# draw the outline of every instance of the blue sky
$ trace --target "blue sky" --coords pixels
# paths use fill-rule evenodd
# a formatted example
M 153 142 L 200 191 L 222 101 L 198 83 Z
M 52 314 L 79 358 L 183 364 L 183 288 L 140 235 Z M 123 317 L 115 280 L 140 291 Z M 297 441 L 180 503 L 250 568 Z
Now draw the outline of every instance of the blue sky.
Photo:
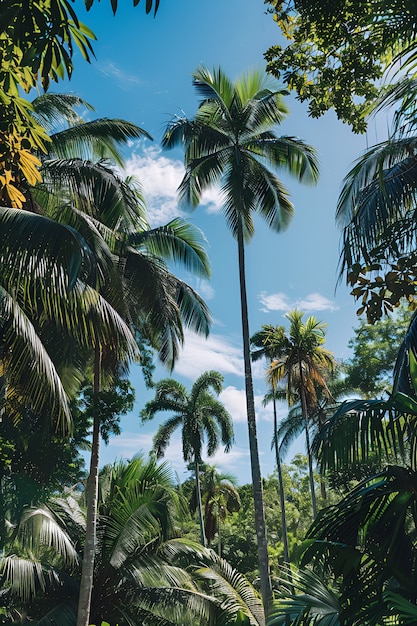
M 99 39 L 95 45 L 96 58 L 90 66 L 77 56 L 73 76 L 69 84 L 60 85 L 60 90 L 73 91 L 95 107 L 95 117 L 118 117 L 137 123 L 149 132 L 155 140 L 133 144 L 127 154 L 126 172 L 138 175 L 145 189 L 151 225 L 163 224 L 180 213 L 176 205 L 176 189 L 183 175 L 181 152 L 161 152 L 160 141 L 165 125 L 173 115 L 183 113 L 192 118 L 198 102 L 192 86 L 191 73 L 201 64 L 211 67 L 219 65 L 233 78 L 251 68 L 264 66 L 263 54 L 269 46 L 279 42 L 279 31 L 261 0 L 212 0 L 208 3 L 191 0 L 162 0 L 156 17 L 146 16 L 144 0 L 134 9 L 132 0 L 119 0 L 119 12 L 113 18 L 108 0 L 104 0 L 83 18 Z M 327 346 L 339 360 L 349 358 L 348 342 L 356 324 L 356 305 L 343 284 L 336 288 L 340 235 L 335 226 L 334 214 L 341 183 L 354 159 L 369 145 L 379 139 L 373 125 L 366 136 L 356 136 L 331 113 L 316 121 L 308 117 L 304 107 L 291 96 L 286 99 L 291 112 L 277 132 L 300 137 L 318 150 L 321 166 L 320 182 L 316 187 L 303 186 L 282 175 L 295 207 L 295 216 L 287 231 L 279 235 L 271 233 L 262 222 L 256 220 L 256 234 L 247 248 L 247 274 L 251 333 L 261 328 L 262 324 L 283 324 L 285 312 L 296 307 L 328 323 Z M 221 215 L 219 194 L 215 188 L 204 197 L 204 202 L 189 218 L 205 232 L 212 269 L 212 280 L 208 283 L 190 281 L 208 301 L 213 317 L 212 331 L 208 341 L 187 333 L 184 350 L 173 375 L 189 388 L 200 373 L 209 369 L 220 370 L 226 379 L 221 399 L 234 418 L 236 442 L 229 455 L 219 454 L 210 461 L 236 476 L 240 483 L 251 482 L 245 409 L 236 243 L 228 231 Z M 131 379 L 137 390 L 135 411 L 122 420 L 123 434 L 102 448 L 102 462 L 110 462 L 118 458 L 129 458 L 139 450 L 147 453 L 151 446 L 152 434 L 161 419 L 142 427 L 137 414 L 151 394 L 145 390 L 139 367 L 133 367 Z M 272 411 L 261 406 L 265 390 L 263 364 L 253 367 L 262 471 L 265 476 L 273 472 L 274 465 L 270 445 L 272 434 Z M 181 477 L 185 478 L 179 439 L 174 439 L 166 456 Z M 168 372 L 158 367 L 157 378 L 168 376 Z M 292 452 L 302 450 L 301 442 Z

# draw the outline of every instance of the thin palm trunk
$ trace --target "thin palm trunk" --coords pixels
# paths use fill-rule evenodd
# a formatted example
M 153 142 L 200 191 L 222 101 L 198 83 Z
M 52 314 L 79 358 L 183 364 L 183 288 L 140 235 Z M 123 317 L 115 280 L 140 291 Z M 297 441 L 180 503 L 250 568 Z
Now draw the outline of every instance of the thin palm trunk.
M 317 507 L 315 490 L 313 468 L 309 428 L 309 423 L 307 402 L 305 393 L 304 380 L 301 359 L 299 359 L 300 379 L 300 392 L 302 408 L 305 425 L 305 431 L 307 455 L 308 459 L 309 475 L 310 488 L 311 494 L 313 519 L 316 519 L 317 513 Z
M 285 563 L 289 564 L 289 553 L 288 540 L 286 516 L 285 500 L 282 470 L 281 460 L 278 442 L 277 431 L 278 427 L 277 418 L 276 400 L 274 394 L 273 401 L 274 425 L 274 444 L 275 448 L 276 462 L 279 485 L 279 489 L 281 512 L 282 531 L 283 535 L 284 559 Z
M 221 506 L 220 499 L 218 502 L 218 529 L 217 527 L 218 535 L 218 554 L 220 558 L 222 553 L 221 538 L 221 511 L 220 513 Z
M 195 466 L 196 488 L 197 504 L 199 520 L 200 532 L 200 536 L 201 544 L 206 548 L 206 541 L 204 525 L 203 511 L 201 493 L 200 475 L 199 468 L 199 462 L 196 456 L 195 459 Z
M 101 387 L 101 349 L 97 346 L 95 351 L 93 395 L 93 430 L 89 477 L 88 477 L 86 494 L 87 502 L 87 513 L 85 543 L 83 557 L 78 608 L 77 622 L 77 626 L 89 626 L 90 620 L 91 598 L 94 580 L 94 565 L 96 545 L 96 532 L 98 489 L 99 462 L 100 442 L 100 423 L 98 409 L 98 397 Z
M 251 466 L 255 516 L 255 527 L 257 539 L 258 559 L 260 578 L 261 593 L 263 601 L 265 617 L 267 617 L 268 611 L 272 598 L 272 589 L 270 576 L 263 492 L 259 456 L 256 423 L 252 371 L 251 367 L 250 344 L 245 267 L 245 254 L 242 222 L 240 218 L 238 228 L 238 250 L 242 329 L 244 360 L 246 399 L 248 428 Z
M 321 496 L 324 502 L 327 498 L 327 494 L 326 485 L 324 478 L 324 477 L 321 472 L 320 475 L 320 486 Z M 319 416 L 318 425 L 318 430 L 319 438 L 323 427 L 323 419 L 320 414 Z

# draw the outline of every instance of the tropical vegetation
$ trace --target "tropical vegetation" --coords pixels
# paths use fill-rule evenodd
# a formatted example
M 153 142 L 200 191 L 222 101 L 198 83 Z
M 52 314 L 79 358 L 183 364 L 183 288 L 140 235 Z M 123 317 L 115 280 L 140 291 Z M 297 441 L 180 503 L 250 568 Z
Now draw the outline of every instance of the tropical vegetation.
M 232 81 L 221 68 L 195 70 L 192 81 L 201 100 L 193 118 L 175 116 L 164 131 L 163 147 L 184 149 L 185 173 L 179 187 L 179 205 L 194 209 L 211 186 L 220 186 L 224 219 L 237 245 L 247 420 L 252 483 L 240 486 L 233 476 L 205 463 L 222 447 L 227 454 L 234 443 L 233 415 L 223 402 L 223 375 L 215 370 L 197 372 L 190 390 L 175 377 L 154 380 L 156 358 L 176 377 L 175 367 L 188 330 L 207 337 L 212 319 L 205 301 L 183 277 L 184 272 L 206 280 L 211 272 L 203 232 L 182 217 L 151 229 L 140 181 L 124 175 L 124 151 L 131 142 L 152 140 L 145 130 L 121 118 L 84 120 L 77 111 L 94 109 L 75 94 L 50 94 L 49 85 L 72 75 L 75 49 L 91 62 L 94 36 L 67 0 L 5 0 L 1 6 L 0 76 L 0 624 L 51 626 L 174 626 L 383 625 L 417 623 L 417 316 L 414 312 L 417 280 L 415 247 L 416 11 L 413 3 L 376 1 L 366 2 L 268 2 L 289 46 L 267 50 L 268 69 L 308 102 L 313 118 L 331 107 L 358 132 L 366 129 L 366 114 L 395 109 L 388 139 L 366 150 L 345 177 L 335 215 L 342 232 L 339 278 L 346 278 L 359 305 L 360 322 L 349 345 L 353 357 L 340 364 L 325 346 L 325 323 L 296 309 L 287 312 L 283 325 L 269 324 L 250 336 L 245 249 L 254 235 L 257 215 L 276 233 L 287 228 L 294 210 L 280 176 L 289 174 L 302 182 L 316 183 L 319 168 L 315 149 L 296 137 L 276 135 L 287 113 L 284 88 L 262 71 L 253 70 Z M 170 414 L 155 430 L 150 452 L 101 467 L 100 445 L 120 433 L 120 418 L 137 406 L 128 370 L 138 361 L 153 398 L 139 407 L 142 423 Z M 272 443 L 276 473 L 261 476 L 252 363 L 264 359 L 267 389 L 263 407 L 272 406 Z M 163 458 L 177 429 L 190 477 L 181 484 Z M 307 453 L 284 463 L 290 444 L 302 434 Z M 160 1 L 146 0 L 145 12 L 158 12 Z M 390 69 L 393 83 L 377 82 Z M 84 0 L 88 12 L 95 0 Z
M 189 395 L 181 383 L 172 379 L 165 379 L 156 383 L 155 398 L 147 403 L 141 413 L 142 420 L 152 419 L 158 411 L 168 411 L 173 414 L 168 420 L 159 427 L 154 437 L 154 448 L 157 458 L 162 457 L 168 445 L 172 434 L 177 428 L 181 426 L 182 452 L 184 461 L 193 463 L 196 485 L 196 497 L 200 528 L 200 534 L 201 544 L 205 547 L 207 538 L 203 513 L 200 479 L 200 466 L 202 459 L 204 439 L 207 439 L 207 456 L 213 456 L 222 442 L 226 453 L 230 450 L 234 438 L 232 418 L 223 405 L 216 397 L 222 390 L 223 377 L 219 372 L 209 371 L 200 375 L 193 385 Z

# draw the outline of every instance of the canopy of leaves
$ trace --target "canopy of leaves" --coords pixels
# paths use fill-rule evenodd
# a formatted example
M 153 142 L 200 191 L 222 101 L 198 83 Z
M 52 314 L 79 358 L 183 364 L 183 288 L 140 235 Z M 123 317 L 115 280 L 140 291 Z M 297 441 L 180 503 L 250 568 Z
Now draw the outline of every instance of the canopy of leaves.
M 71 2 L 64 0 L 22 0 L 1 0 L 0 68 L 0 204 L 21 208 L 24 198 L 16 183 L 22 178 L 33 184 L 41 180 L 38 169 L 40 162 L 33 152 L 45 149 L 49 140 L 46 132 L 33 116 L 31 103 L 21 95 L 21 90 L 27 93 L 33 88 L 47 91 L 51 81 L 57 82 L 71 76 L 73 69 L 73 55 L 76 48 L 89 63 L 94 55 L 92 43 L 95 38 L 94 33 L 79 20 Z M 160 0 L 146 0 L 146 13 L 158 10 Z M 118 0 L 110 0 L 113 12 L 117 10 Z M 94 0 L 85 0 L 86 8 L 91 8 Z M 141 0 L 133 0 L 135 7 Z
M 398 310 L 396 315 L 388 316 L 372 325 L 361 319 L 359 324 L 354 330 L 354 336 L 349 342 L 349 347 L 353 352 L 353 356 L 343 365 L 347 376 L 347 384 L 353 390 L 360 393 L 362 397 L 371 398 L 378 396 L 384 391 L 389 391 L 392 387 L 394 366 L 397 358 L 398 350 L 404 337 L 411 318 L 411 313 L 403 307 Z
M 266 0 L 284 38 L 289 42 L 287 46 L 277 45 L 270 47 L 265 55 L 269 70 L 274 76 L 283 78 L 289 88 L 296 91 L 300 100 L 308 102 L 310 115 L 317 118 L 332 107 L 340 119 L 350 124 L 355 132 L 364 132 L 366 126 L 364 115 L 378 94 L 378 82 L 387 67 L 396 59 L 408 57 L 409 64 L 415 61 L 416 49 L 415 38 L 417 31 L 417 5 L 411 0 L 371 0 L 367 3 L 358 0 Z

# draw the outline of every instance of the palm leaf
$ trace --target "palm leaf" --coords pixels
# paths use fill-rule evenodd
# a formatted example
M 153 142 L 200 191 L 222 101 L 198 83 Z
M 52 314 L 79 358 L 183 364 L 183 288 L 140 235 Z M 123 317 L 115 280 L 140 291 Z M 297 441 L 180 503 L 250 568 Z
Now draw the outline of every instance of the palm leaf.
M 405 455 L 403 436 L 404 432 L 404 424 L 400 419 L 404 413 L 399 398 L 392 397 L 388 400 L 353 400 L 343 402 L 331 418 L 326 420 L 316 438 L 314 444 L 314 450 L 320 459 L 322 470 L 326 468 L 337 469 L 365 460 L 374 454 L 378 458 L 387 457 L 392 454 Z
M 134 124 L 124 120 L 103 118 L 87 122 L 83 122 L 51 135 L 51 143 L 48 147 L 49 158 L 64 159 L 79 158 L 85 160 L 94 161 L 98 159 L 110 159 L 121 167 L 123 166 L 123 159 L 120 154 L 120 145 L 126 144 L 131 140 L 145 137 L 151 140 L 152 138 L 146 131 Z
M 45 615 L 38 621 L 34 623 L 37 626 L 55 626 L 59 623 L 60 626 L 74 626 L 76 623 L 76 613 L 74 607 L 71 606 L 65 603 L 63 603 L 53 608 Z
M 3 347 L 1 355 L 13 395 L 18 398 L 23 405 L 30 402 L 33 410 L 41 412 L 49 406 L 49 413 L 52 422 L 56 429 L 68 433 L 71 429 L 71 420 L 67 397 L 55 366 L 38 335 L 34 326 L 25 313 L 12 297 L 4 289 L 0 288 L 0 298 L 1 320 L 0 329 Z
M 291 625 L 306 626 L 318 625 L 323 626 L 338 626 L 342 623 L 340 619 L 341 607 L 337 595 L 334 590 L 313 572 L 306 569 L 296 571 L 283 567 L 283 575 L 279 580 L 279 591 L 268 621 L 268 626 Z
M 42 508 L 31 508 L 24 512 L 20 521 L 18 534 L 24 544 L 29 546 L 31 550 L 39 551 L 40 547 L 51 548 L 62 557 L 65 562 L 72 566 L 78 561 L 78 556 L 71 539 L 59 523 L 51 511 L 44 507 Z
M 208 278 L 210 274 L 209 264 L 207 255 L 203 245 L 205 241 L 204 237 L 201 231 L 180 218 L 176 218 L 164 226 L 149 230 L 145 230 L 132 234 L 130 238 L 130 245 L 146 249 L 150 254 L 162 257 L 168 261 L 181 263 L 188 271 L 192 271 L 203 278 Z
M 207 588 L 216 599 L 220 608 L 227 616 L 227 620 L 234 616 L 237 620 L 239 614 L 247 617 L 248 621 L 251 626 L 263 626 L 265 622 L 264 617 L 262 602 L 255 590 L 245 577 L 234 569 L 223 559 L 217 556 L 214 552 L 210 552 L 210 559 L 206 559 L 205 566 L 195 568 L 194 575 L 197 580 L 201 580 L 206 582 Z M 222 624 L 222 615 L 220 615 L 216 623 Z

